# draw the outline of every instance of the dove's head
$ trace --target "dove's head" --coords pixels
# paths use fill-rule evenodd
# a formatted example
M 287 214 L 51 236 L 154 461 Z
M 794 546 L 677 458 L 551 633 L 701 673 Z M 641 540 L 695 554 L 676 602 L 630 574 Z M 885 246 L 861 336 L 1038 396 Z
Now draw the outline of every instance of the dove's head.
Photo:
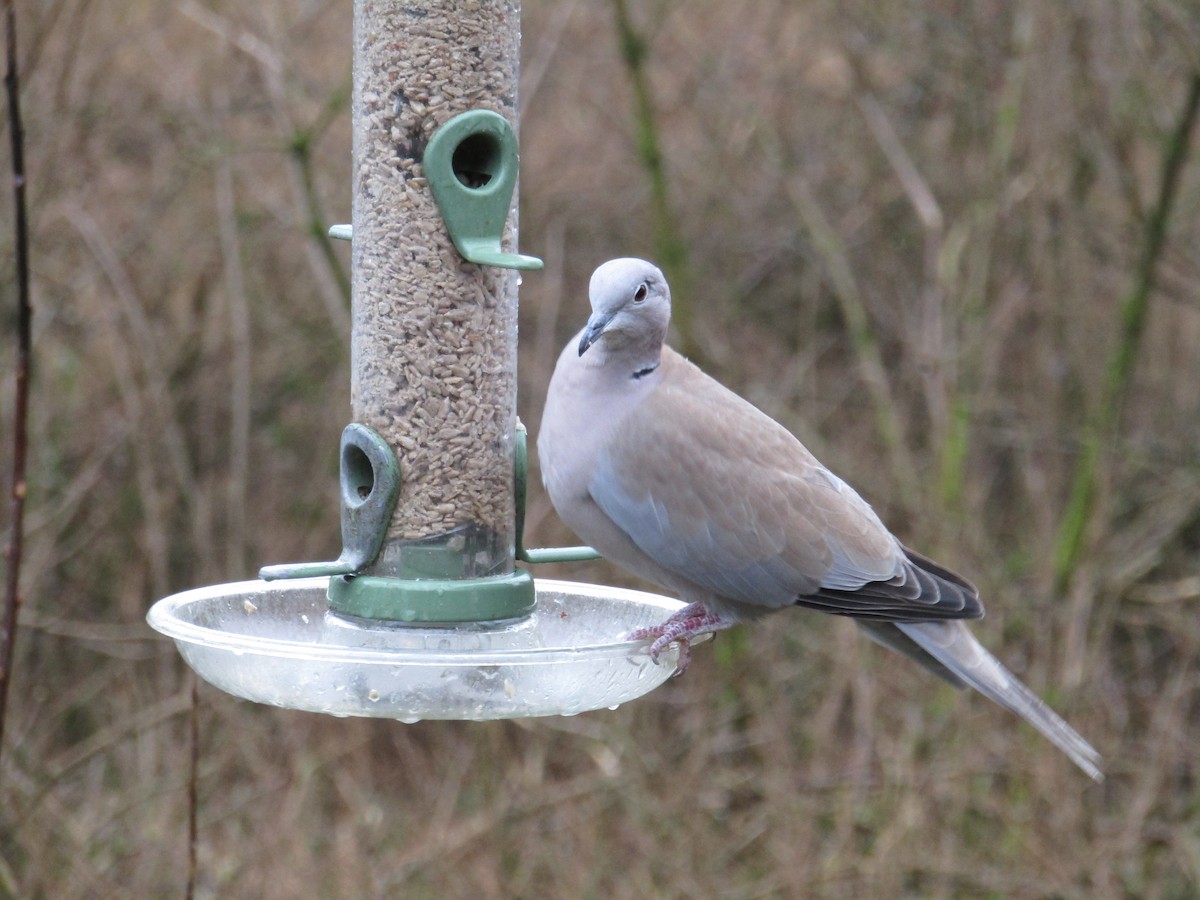
M 670 318 L 670 291 L 663 273 L 651 263 L 635 258 L 619 258 L 607 262 L 598 267 L 591 277 L 589 290 L 592 313 L 578 347 L 580 357 L 590 347 L 602 338 L 609 349 L 615 350 L 626 347 L 658 351 L 665 338 Z

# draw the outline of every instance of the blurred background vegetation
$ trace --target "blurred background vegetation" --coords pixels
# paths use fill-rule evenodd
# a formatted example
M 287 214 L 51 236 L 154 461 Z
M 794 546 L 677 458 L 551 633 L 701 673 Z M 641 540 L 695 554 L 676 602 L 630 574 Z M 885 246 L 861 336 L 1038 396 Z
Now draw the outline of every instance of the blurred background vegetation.
M 525 0 L 520 247 L 548 263 L 522 287 L 520 413 L 534 434 L 555 354 L 586 317 L 586 277 L 613 255 L 653 256 L 670 267 L 680 308 L 678 339 L 708 370 L 782 421 L 870 500 L 905 541 L 978 579 L 989 607 L 980 637 L 1103 751 L 1110 778 L 1095 787 L 1034 732 L 980 697 L 961 695 L 857 635 L 850 623 L 799 611 L 703 645 L 688 676 L 612 713 L 484 724 L 340 720 L 246 704 L 200 686 L 198 897 L 1194 897 L 1200 889 L 1200 453 L 1200 154 L 1184 155 L 1200 60 L 1200 11 L 1192 0 L 733 2 Z M 154 599 L 185 587 L 251 577 L 262 563 L 336 556 L 336 440 L 349 415 L 347 249 L 321 240 L 325 225 L 349 220 L 350 3 L 321 0 L 39 1 L 19 10 L 32 219 L 36 351 L 24 605 L 0 778 L 0 897 L 176 897 L 187 876 L 190 675 L 171 645 L 150 633 L 143 618 Z M 14 298 L 11 203 L 4 201 L 0 251 L 3 339 L 0 435 L 11 435 Z M 529 520 L 533 545 L 569 542 L 534 477 Z M 628 585 L 624 575 L 596 562 L 542 573 Z

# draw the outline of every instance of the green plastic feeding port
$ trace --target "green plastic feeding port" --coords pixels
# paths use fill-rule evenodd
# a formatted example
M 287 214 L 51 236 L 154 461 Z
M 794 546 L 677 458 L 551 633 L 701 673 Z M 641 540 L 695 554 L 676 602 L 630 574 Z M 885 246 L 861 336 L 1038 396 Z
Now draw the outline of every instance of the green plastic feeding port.
M 341 523 L 343 548 L 338 560 L 327 562 L 309 562 L 266 566 L 260 569 L 260 578 L 271 580 L 328 575 L 347 575 L 355 573 L 372 563 L 379 554 L 400 489 L 400 474 L 393 451 L 380 435 L 364 425 L 354 423 L 344 428 L 340 448 Z
M 507 121 L 497 113 L 485 110 L 470 110 L 449 120 L 431 136 L 423 157 L 425 173 L 451 239 L 464 258 L 476 264 L 527 270 L 542 269 L 543 263 L 539 258 L 502 251 L 501 242 L 510 209 L 518 171 L 517 139 Z

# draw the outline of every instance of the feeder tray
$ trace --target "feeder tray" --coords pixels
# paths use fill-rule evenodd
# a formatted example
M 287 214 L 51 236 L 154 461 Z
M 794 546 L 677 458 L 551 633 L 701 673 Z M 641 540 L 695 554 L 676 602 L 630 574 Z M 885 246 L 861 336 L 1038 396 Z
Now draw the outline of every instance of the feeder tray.
M 174 640 L 180 653 L 200 677 L 230 694 L 260 703 L 333 715 L 393 718 L 410 723 L 425 719 L 479 720 L 573 714 L 618 706 L 659 686 L 675 671 L 680 647 L 673 643 L 653 662 L 644 641 L 628 641 L 629 630 L 659 623 L 684 605 L 677 600 L 643 592 L 564 581 L 537 579 L 534 613 L 519 621 L 438 627 L 368 623 L 330 612 L 325 577 L 272 582 L 250 581 L 199 588 L 168 596 L 155 604 L 147 617 L 152 627 Z

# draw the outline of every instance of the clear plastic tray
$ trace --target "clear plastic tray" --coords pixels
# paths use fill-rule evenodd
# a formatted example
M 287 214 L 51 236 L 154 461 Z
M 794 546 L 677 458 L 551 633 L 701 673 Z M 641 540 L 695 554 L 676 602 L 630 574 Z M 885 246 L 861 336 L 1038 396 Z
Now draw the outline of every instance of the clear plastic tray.
M 326 595 L 327 577 L 268 582 L 249 581 L 198 588 L 163 598 L 150 609 L 147 619 L 152 628 L 175 640 L 180 653 L 200 677 L 228 693 L 256 702 L 340 716 L 387 717 L 413 722 L 423 719 L 481 720 L 549 715 L 568 715 L 621 704 L 649 692 L 672 675 L 679 657 L 679 645 L 671 644 L 654 663 L 644 642 L 625 638 L 635 629 L 658 624 L 684 605 L 676 599 L 643 592 L 575 582 L 536 580 L 536 609 L 529 618 L 513 622 L 431 627 L 350 620 L 330 612 Z

